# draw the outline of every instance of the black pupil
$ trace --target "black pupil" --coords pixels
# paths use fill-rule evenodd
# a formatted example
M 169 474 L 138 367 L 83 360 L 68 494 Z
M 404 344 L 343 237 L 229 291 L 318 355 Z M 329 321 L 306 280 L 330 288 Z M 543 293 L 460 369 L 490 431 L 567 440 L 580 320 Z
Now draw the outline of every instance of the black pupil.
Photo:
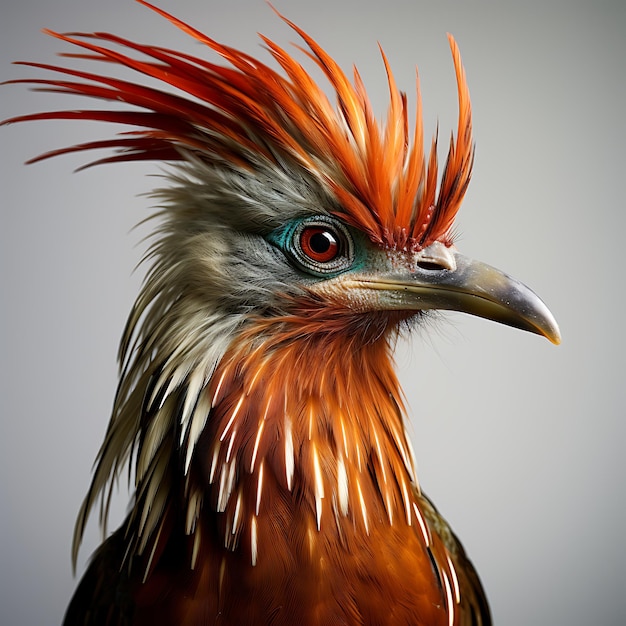
M 334 238 L 331 233 L 324 231 L 313 233 L 310 239 L 310 246 L 312 250 L 317 253 L 322 254 L 328 251 L 334 242 Z

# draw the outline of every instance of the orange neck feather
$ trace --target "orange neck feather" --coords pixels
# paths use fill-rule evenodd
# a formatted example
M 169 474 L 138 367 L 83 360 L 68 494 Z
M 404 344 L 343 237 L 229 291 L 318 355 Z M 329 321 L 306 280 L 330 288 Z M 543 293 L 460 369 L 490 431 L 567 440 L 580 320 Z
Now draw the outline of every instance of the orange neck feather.
M 298 494 L 300 508 L 319 530 L 346 520 L 368 531 L 373 519 L 388 519 L 390 524 L 403 517 L 409 525 L 413 516 L 414 462 L 404 427 L 399 385 L 390 359 L 389 332 L 369 343 L 346 332 L 336 332 L 331 320 L 322 333 L 314 315 L 307 317 L 294 316 L 260 321 L 247 330 L 223 360 L 206 392 L 212 394 L 212 416 L 198 444 L 200 476 L 208 476 L 211 489 L 209 508 L 224 513 L 226 544 L 233 549 L 245 528 L 254 563 L 258 549 L 253 536 L 257 518 L 269 510 L 276 491 Z
M 221 361 L 204 393 L 212 409 L 194 452 L 186 482 L 186 532 L 182 534 L 168 522 L 159 533 L 145 577 L 150 591 L 155 587 L 171 559 L 190 558 L 194 581 L 210 594 L 184 595 L 200 616 L 210 607 L 239 616 L 234 623 L 267 623 L 272 612 L 254 604 L 231 606 L 233 599 L 258 594 L 267 599 L 267 607 L 283 606 L 284 623 L 291 623 L 305 601 L 315 608 L 304 623 L 325 623 L 343 614 L 347 623 L 380 623 L 389 617 L 389 606 L 369 597 L 372 589 L 380 589 L 403 620 L 420 616 L 432 624 L 454 624 L 456 574 L 450 556 L 417 485 L 411 448 L 404 427 L 401 394 L 390 356 L 393 323 L 372 319 L 370 341 L 345 331 L 352 318 L 337 310 L 324 322 L 321 311 L 310 312 L 256 320 L 243 330 Z M 172 508 L 165 522 L 179 515 Z M 352 606 L 355 596 L 360 599 L 359 607 Z

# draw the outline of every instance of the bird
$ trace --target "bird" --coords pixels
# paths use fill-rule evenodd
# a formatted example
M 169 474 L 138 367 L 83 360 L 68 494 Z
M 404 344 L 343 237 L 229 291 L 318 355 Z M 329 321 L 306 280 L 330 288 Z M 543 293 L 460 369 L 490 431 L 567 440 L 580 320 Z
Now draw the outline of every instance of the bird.
M 92 120 L 131 128 L 109 138 L 59 148 L 36 157 L 31 162 L 69 153 L 105 149 L 108 153 L 87 165 L 147 161 L 164 163 L 164 185 L 151 193 L 156 206 L 153 233 L 144 258 L 148 272 L 124 329 L 119 350 L 120 374 L 112 414 L 76 524 L 72 550 L 74 568 L 86 523 L 98 509 L 104 534 L 66 610 L 64 626 L 163 625 L 359 625 L 486 626 L 492 623 L 489 604 L 478 574 L 450 525 L 421 490 L 407 427 L 407 409 L 392 360 L 397 338 L 425 325 L 440 311 L 456 310 L 560 341 L 559 326 L 543 301 L 527 286 L 485 263 L 465 257 L 455 247 L 454 221 L 470 181 L 475 152 L 469 89 L 457 42 L 448 34 L 456 79 L 459 114 L 440 176 L 436 133 L 426 155 L 418 77 L 413 124 L 407 96 L 398 89 L 386 54 L 380 49 L 389 95 L 387 117 L 378 121 L 356 66 L 350 78 L 312 36 L 274 9 L 301 41 L 294 54 L 261 34 L 268 63 L 221 43 L 145 0 L 136 0 L 206 47 L 217 61 L 160 46 L 143 44 L 109 33 L 47 33 L 78 51 L 61 55 L 105 70 L 27 62 L 44 76 L 12 80 L 43 91 L 83 96 L 115 106 L 20 114 L 3 124 L 44 120 Z M 126 519 L 109 535 L 106 525 L 113 487 L 127 470 L 134 488 Z M 117 65 L 138 74 L 130 81 L 110 74 Z M 310 63 L 322 78 L 316 80 L 302 62 Z

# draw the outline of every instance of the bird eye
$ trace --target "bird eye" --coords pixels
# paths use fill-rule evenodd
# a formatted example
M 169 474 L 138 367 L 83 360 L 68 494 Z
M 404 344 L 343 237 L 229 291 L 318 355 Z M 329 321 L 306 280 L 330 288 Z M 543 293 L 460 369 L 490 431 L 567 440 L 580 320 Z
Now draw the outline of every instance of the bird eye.
M 304 270 L 317 275 L 326 275 L 344 271 L 350 267 L 354 259 L 353 241 L 346 227 L 336 220 L 328 216 L 320 216 L 303 220 L 297 223 L 291 234 L 289 249 L 295 262 Z
M 323 263 L 327 263 L 336 258 L 340 250 L 340 246 L 338 241 L 334 232 L 325 227 L 317 226 L 306 226 L 300 234 L 300 247 L 303 253 L 315 262 Z

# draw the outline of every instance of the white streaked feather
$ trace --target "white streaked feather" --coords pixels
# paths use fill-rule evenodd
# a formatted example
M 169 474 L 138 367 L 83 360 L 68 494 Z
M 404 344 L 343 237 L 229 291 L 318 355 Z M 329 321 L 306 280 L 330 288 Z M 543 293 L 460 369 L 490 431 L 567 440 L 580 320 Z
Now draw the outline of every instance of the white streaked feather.
M 190 419 L 195 406 L 196 406 L 199 394 L 206 383 L 205 375 L 200 367 L 193 369 L 187 379 L 187 389 L 185 394 L 185 398 L 179 421 L 180 427 L 179 442 L 179 447 L 182 448 L 185 438 L 188 434 Z
M 242 496 L 242 491 L 240 487 L 237 496 L 236 503 L 234 512 L 233 517 L 231 534 L 234 535 L 238 533 L 239 529 L 239 525 L 241 520 Z
M 414 484 L 418 493 L 421 494 L 421 490 L 418 478 L 415 469 L 417 467 L 414 448 L 410 437 L 405 428 L 404 431 L 404 438 L 408 450 L 409 460 L 408 466 L 406 468 L 412 481 Z
M 224 382 L 225 376 L 228 370 L 224 369 L 221 374 L 212 399 L 211 406 L 213 409 L 216 405 L 218 396 Z
M 213 453 L 211 463 L 208 481 L 209 481 L 209 485 L 213 483 L 218 462 L 219 455 L 221 444 L 218 440 L 214 445 Z
M 312 441 L 312 452 L 314 476 L 316 513 L 317 528 L 319 532 L 321 526 L 322 506 L 322 501 L 324 497 L 324 485 L 320 463 L 316 444 Z
M 162 373 L 155 388 L 155 395 L 158 391 L 163 393 L 158 408 L 162 409 L 166 400 L 169 398 L 174 389 L 178 388 L 188 375 L 190 363 L 185 367 L 178 366 L 171 372 L 169 368 Z
M 313 434 L 313 426 L 315 422 L 315 415 L 313 411 L 313 407 L 309 405 L 308 412 L 308 440 L 311 441 Z
M 226 455 L 225 462 L 228 463 L 230 462 L 233 449 L 235 440 L 236 440 L 237 436 L 237 430 L 238 429 L 234 428 L 230 437 Z
M 422 536 L 425 547 L 429 548 L 431 544 L 430 536 L 428 528 L 421 512 L 419 508 L 415 502 L 413 502 L 413 508 Z
M 442 569 L 440 569 L 444 585 L 446 602 L 446 607 L 448 615 L 448 626 L 454 626 L 455 618 L 455 606 L 452 595 L 451 585 L 446 572 Z
M 224 512 L 233 489 L 235 473 L 235 461 L 230 461 L 232 462 L 222 464 L 222 467 L 220 475 L 220 480 L 217 503 L 217 512 Z
M 264 428 L 265 424 L 265 419 L 260 422 L 258 426 L 254 444 L 253 449 L 250 465 L 250 469 L 248 470 L 253 474 L 255 465 L 259 447 L 260 442 Z
M 342 435 L 344 455 L 345 455 L 346 459 L 349 459 L 349 449 L 347 441 L 347 437 L 345 423 L 342 415 L 341 417 L 340 415 L 339 420 Z
M 138 536 L 144 535 L 148 536 L 156 526 L 164 509 L 169 490 L 169 482 L 167 474 L 167 465 L 168 461 L 164 453 L 159 453 L 152 460 L 150 471 L 150 481 L 146 483 L 145 490 L 140 491 L 137 497 L 141 500 L 150 503 L 150 506 L 141 507 L 139 520 L 139 527 Z M 140 552 L 145 546 L 145 540 L 140 545 Z
M 206 425 L 210 410 L 210 405 L 206 391 L 206 379 L 198 395 L 197 403 L 190 420 L 185 457 L 184 474 L 188 473 L 194 450 L 198 440 Z
M 255 511 L 257 516 L 259 515 L 260 506 L 263 487 L 264 471 L 264 462 L 260 462 L 259 470 L 257 482 L 256 503 Z
M 285 415 L 284 439 L 285 469 L 286 475 L 287 487 L 291 492 L 295 467 L 293 436 L 291 420 Z
M 197 518 L 202 507 L 203 493 L 200 489 L 195 489 L 188 495 L 187 506 L 187 510 L 185 527 L 185 531 L 188 535 L 191 534 L 195 527 Z
M 372 430 L 374 434 L 375 446 L 377 455 L 381 469 L 384 483 L 387 487 L 387 475 L 386 468 L 387 462 L 385 458 L 382 453 L 380 442 L 378 434 L 378 429 L 372 424 Z
M 252 378 L 249 383 L 246 395 L 250 395 L 250 394 L 255 387 L 258 379 L 264 371 L 266 365 L 266 361 L 261 361 L 258 366 L 256 370 L 253 374 Z
M 405 445 L 406 437 L 401 435 L 395 427 L 392 427 L 392 432 L 394 440 L 402 458 L 405 468 L 408 473 L 410 477 L 412 482 L 416 482 L 415 479 L 415 472 Z
M 355 444 L 356 452 L 357 466 L 360 473 L 363 471 L 361 453 L 361 447 L 358 442 Z
M 251 551 L 251 562 L 252 566 L 256 566 L 257 562 L 258 555 L 257 534 L 257 519 L 254 515 L 251 520 L 250 529 Z
M 456 570 L 450 556 L 446 550 L 446 557 L 452 579 L 452 584 L 454 593 L 455 601 L 458 605 L 461 599 L 460 594 L 460 589 L 457 575 Z
M 151 420 L 146 428 L 136 465 L 137 480 L 142 480 L 148 471 L 151 463 L 168 432 L 158 420 Z
M 145 583 L 153 561 L 155 553 L 160 537 L 164 525 L 160 525 L 157 532 L 155 537 L 153 543 L 148 559 L 146 567 L 144 571 L 142 582 Z
M 362 517 L 366 531 L 366 532 L 369 537 L 369 529 L 367 507 L 363 495 L 361 487 L 360 480 L 356 478 L 357 494 L 358 492 L 360 506 Z
M 342 514 L 344 516 L 348 515 L 349 499 L 349 492 L 348 477 L 344 460 L 342 455 L 340 453 L 337 463 L 337 484 L 339 507 Z
M 151 507 L 145 516 L 145 523 L 139 527 L 137 538 L 138 542 L 136 548 L 137 554 L 143 554 L 146 549 L 149 541 L 155 541 L 153 534 L 157 528 L 161 528 L 163 520 L 163 514 L 169 495 L 169 485 L 166 487 L 161 484 L 161 489 L 157 490 L 150 503 Z
M 223 430 L 219 438 L 220 441 L 223 441 L 231 427 L 242 405 L 245 398 L 245 394 L 242 394 L 239 399 L 233 410 L 230 418 Z
M 406 481 L 403 476 L 400 480 L 401 484 L 401 488 L 402 498 L 404 503 L 407 525 L 412 526 L 412 518 L 411 505 L 413 501 L 409 497 L 409 495 Z

